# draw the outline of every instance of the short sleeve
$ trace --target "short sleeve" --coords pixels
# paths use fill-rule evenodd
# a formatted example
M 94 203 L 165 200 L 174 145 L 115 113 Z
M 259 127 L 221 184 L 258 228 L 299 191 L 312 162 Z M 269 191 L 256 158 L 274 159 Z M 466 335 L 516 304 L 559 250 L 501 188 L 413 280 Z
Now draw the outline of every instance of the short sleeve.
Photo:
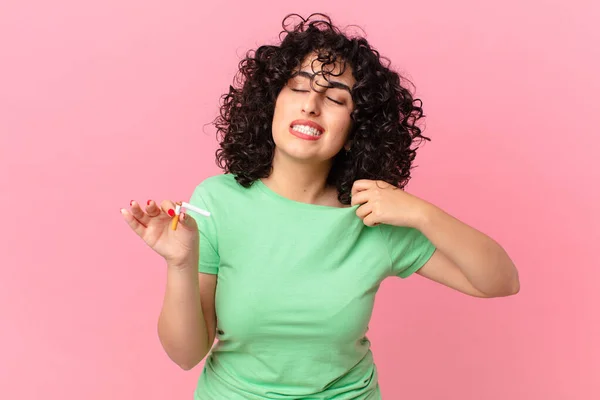
M 186 212 L 193 216 L 198 224 L 199 234 L 199 260 L 198 271 L 203 273 L 212 274 L 217 274 L 219 266 L 220 260 L 218 249 L 217 233 L 214 218 L 214 212 L 209 218 L 198 214 L 191 210 L 186 210 Z M 207 211 L 211 211 L 211 206 L 205 189 L 199 184 L 195 189 L 190 198 L 189 203 Z
M 431 241 L 417 229 L 406 227 L 400 227 L 389 225 L 378 225 L 389 253 L 391 265 L 391 275 L 406 278 L 413 274 L 427 262 L 435 251 L 435 247 Z

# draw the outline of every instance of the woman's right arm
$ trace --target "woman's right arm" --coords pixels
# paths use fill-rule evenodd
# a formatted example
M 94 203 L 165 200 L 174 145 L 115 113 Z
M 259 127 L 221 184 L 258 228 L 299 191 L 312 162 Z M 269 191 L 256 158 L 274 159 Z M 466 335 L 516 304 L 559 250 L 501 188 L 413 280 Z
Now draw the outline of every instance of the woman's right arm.
M 168 356 L 184 370 L 188 370 L 194 367 L 204 358 L 211 348 L 215 337 L 216 323 L 215 298 L 217 275 L 198 273 L 199 251 L 199 235 L 198 226 L 194 218 L 183 213 L 178 216 L 179 223 L 176 229 L 172 229 L 172 221 L 175 216 L 175 203 L 165 199 L 160 206 L 155 202 L 149 199 L 145 212 L 138 202 L 131 200 L 130 210 L 120 209 L 123 217 L 133 231 L 137 233 L 149 246 L 167 261 L 167 282 L 164 300 L 158 323 L 158 333 L 160 341 Z
M 158 334 L 162 345 L 170 359 L 185 370 L 190 370 L 203 360 L 210 350 L 214 341 L 216 328 L 215 299 L 217 276 L 197 272 L 197 259 L 184 266 L 167 265 L 167 280 L 164 300 L 158 323 Z

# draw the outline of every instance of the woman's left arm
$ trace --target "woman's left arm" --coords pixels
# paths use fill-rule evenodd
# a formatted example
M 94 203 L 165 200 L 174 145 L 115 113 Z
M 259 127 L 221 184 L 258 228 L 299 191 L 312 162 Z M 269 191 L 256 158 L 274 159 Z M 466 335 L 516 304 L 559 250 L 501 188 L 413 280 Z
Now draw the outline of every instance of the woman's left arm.
M 457 219 L 434 205 L 382 181 L 360 180 L 355 182 L 352 191 L 352 205 L 361 204 L 356 212 L 366 225 L 372 226 L 382 223 L 399 226 L 405 226 L 417 229 L 431 241 L 436 248 L 434 254 L 416 273 L 464 293 L 479 297 L 496 297 L 512 295 L 518 293 L 520 286 L 517 269 L 504 249 L 493 239 Z
M 462 291 L 463 286 L 467 289 L 466 293 L 475 295 L 479 297 L 491 297 L 508 296 L 518 293 L 520 286 L 517 269 L 504 249 L 491 238 L 457 219 L 432 204 L 426 203 L 423 208 L 419 224 L 415 228 L 421 231 L 436 247 L 436 253 L 419 269 L 418 274 Z M 480 293 L 470 293 L 471 288 L 466 287 L 468 282 Z M 458 275 L 455 267 L 461 272 L 463 276 Z

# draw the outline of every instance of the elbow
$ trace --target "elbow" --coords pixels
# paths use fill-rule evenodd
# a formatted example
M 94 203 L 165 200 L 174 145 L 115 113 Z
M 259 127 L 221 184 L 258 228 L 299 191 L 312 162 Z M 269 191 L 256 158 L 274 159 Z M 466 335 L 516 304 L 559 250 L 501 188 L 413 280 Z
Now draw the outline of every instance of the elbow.
M 513 263 L 512 268 L 513 266 L 513 272 L 512 277 L 509 282 L 506 294 L 506 296 L 510 296 L 518 294 L 520 290 L 520 281 L 518 271 L 514 265 Z
M 515 295 L 519 293 L 520 289 L 520 281 L 518 271 L 516 267 L 513 262 L 509 259 L 507 263 L 505 263 L 503 268 L 505 272 L 504 275 L 505 278 L 500 280 L 489 297 L 506 297 Z
M 519 293 L 520 289 L 520 282 L 517 274 L 515 274 L 515 277 L 509 280 L 509 281 L 502 285 L 497 286 L 494 290 L 487 292 L 485 297 L 493 298 L 496 297 L 506 297 L 515 295 Z
M 515 295 L 519 293 L 520 289 L 520 282 L 517 276 L 512 283 L 512 285 L 509 291 L 508 295 Z
M 205 358 L 208 353 L 208 350 L 202 349 L 178 349 L 177 351 L 169 350 L 165 348 L 167 355 L 171 361 L 184 371 L 188 371 L 194 368 Z
M 192 357 L 185 359 L 177 360 L 173 360 L 182 370 L 187 371 L 188 371 L 194 368 L 203 360 L 207 353 L 203 353 L 205 354 L 194 356 L 196 357 Z
M 194 341 L 184 337 L 166 334 L 163 330 L 162 332 L 159 324 L 159 340 L 166 354 L 171 361 L 184 371 L 188 371 L 196 367 L 206 356 L 210 352 L 210 347 L 201 343 L 198 341 Z
M 177 364 L 182 370 L 187 371 L 191 370 L 192 369 L 196 366 L 197 366 L 199 362 L 197 361 L 195 362 L 183 363 L 179 363 Z

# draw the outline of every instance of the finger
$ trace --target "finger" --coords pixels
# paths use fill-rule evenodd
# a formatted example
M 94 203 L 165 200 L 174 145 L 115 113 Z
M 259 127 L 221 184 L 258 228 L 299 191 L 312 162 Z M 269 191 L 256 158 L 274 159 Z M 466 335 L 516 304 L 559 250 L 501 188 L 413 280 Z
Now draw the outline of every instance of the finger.
M 149 220 L 150 222 L 150 217 L 143 211 L 139 203 L 133 200 L 130 203 L 131 206 L 130 210 L 130 214 L 142 224 L 147 227 Z
M 143 237 L 143 234 L 146 228 L 146 227 L 139 222 L 129 211 L 125 209 L 121 209 L 121 214 L 122 212 L 123 217 L 133 231 L 141 237 Z
M 156 204 L 156 202 L 152 200 L 148 200 L 146 210 L 146 214 L 151 218 L 157 217 L 157 216 L 161 215 L 162 211 L 160 207 Z
M 197 230 L 198 226 L 196 220 L 190 215 L 184 212 L 182 212 L 179 216 L 179 221 L 183 227 L 189 230 Z
M 356 214 L 359 218 L 364 220 L 364 218 L 370 214 L 371 214 L 372 210 L 371 204 L 367 203 L 357 208 L 356 213 Z
M 351 204 L 352 206 L 361 204 L 366 203 L 368 202 L 370 195 L 369 191 L 362 191 L 357 193 L 351 197 Z
M 379 222 L 376 217 L 374 213 L 370 213 L 363 219 L 363 223 L 367 226 L 375 226 L 379 224 Z
M 358 192 L 370 189 L 372 186 L 374 181 L 370 180 L 362 179 L 364 180 L 358 180 L 353 183 L 351 194 L 353 196 Z
M 175 204 L 173 201 L 169 200 L 163 200 L 161 203 L 160 207 L 162 211 L 163 211 L 171 217 L 175 216 Z

